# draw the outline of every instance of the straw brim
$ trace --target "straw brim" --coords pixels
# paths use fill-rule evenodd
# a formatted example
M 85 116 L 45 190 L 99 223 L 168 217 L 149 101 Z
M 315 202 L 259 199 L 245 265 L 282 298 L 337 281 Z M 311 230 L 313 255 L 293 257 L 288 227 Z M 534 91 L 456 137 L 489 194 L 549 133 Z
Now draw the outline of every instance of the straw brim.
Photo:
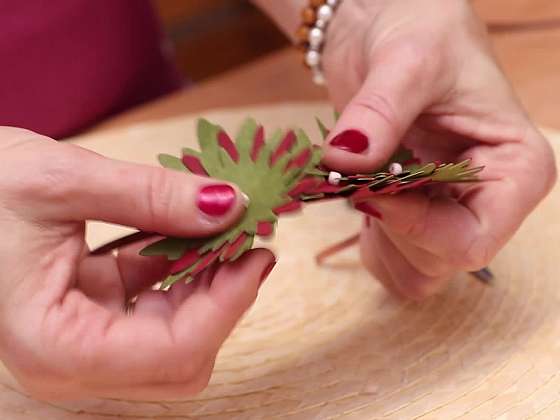
M 493 286 L 486 288 L 467 275 L 458 275 L 444 293 L 420 304 L 402 304 L 387 295 L 361 266 L 357 248 L 349 249 L 318 268 L 313 257 L 323 248 L 358 231 L 361 218 L 341 203 L 308 205 L 300 216 L 282 218 L 272 246 L 279 258 L 278 265 L 260 293 L 258 301 L 221 350 L 210 385 L 200 396 L 175 402 L 136 402 L 99 400 L 68 404 L 45 404 L 31 400 L 17 390 L 5 371 L 0 379 L 0 418 L 13 420 L 44 419 L 50 420 L 79 419 L 323 419 L 332 418 L 365 419 L 424 419 L 551 418 L 560 418 L 560 315 L 558 273 L 560 254 L 560 224 L 557 219 L 560 203 L 558 187 L 532 215 L 490 266 L 497 277 Z M 154 163 L 157 152 L 178 153 L 181 147 L 194 142 L 194 118 L 188 117 L 78 139 L 77 143 L 112 157 Z M 312 117 L 319 115 L 330 121 L 328 107 L 315 104 L 288 105 L 217 112 L 205 116 L 233 131 L 244 117 L 251 114 L 268 128 L 301 126 L 318 138 Z M 93 223 L 89 240 L 94 245 L 123 232 Z M 560 134 L 549 133 L 557 152 Z

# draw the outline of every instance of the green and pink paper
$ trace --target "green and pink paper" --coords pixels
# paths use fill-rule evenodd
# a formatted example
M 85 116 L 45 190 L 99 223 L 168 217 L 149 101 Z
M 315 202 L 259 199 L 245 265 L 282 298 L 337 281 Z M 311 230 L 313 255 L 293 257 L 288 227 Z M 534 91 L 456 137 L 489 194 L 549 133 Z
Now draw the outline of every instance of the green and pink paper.
M 198 121 L 197 134 L 200 150 L 182 149 L 182 156 L 159 155 L 159 162 L 166 168 L 214 178 L 234 183 L 249 197 L 249 205 L 244 215 L 236 225 L 222 234 L 209 238 L 165 238 L 143 249 L 140 255 L 151 256 L 165 256 L 172 262 L 169 275 L 162 285 L 164 289 L 178 281 L 191 279 L 216 261 L 233 261 L 252 248 L 255 236 L 268 237 L 273 234 L 280 215 L 301 210 L 303 203 L 338 198 L 348 199 L 352 202 L 381 194 L 395 194 L 408 189 L 417 188 L 433 183 L 478 182 L 477 174 L 484 168 L 470 166 L 470 161 L 444 164 L 440 163 L 421 164 L 408 150 L 400 149 L 384 167 L 373 173 L 365 174 L 342 175 L 321 166 L 322 149 L 312 143 L 303 130 L 276 131 L 267 138 L 263 129 L 252 118 L 245 121 L 234 140 L 221 127 L 202 119 Z M 324 125 L 318 121 L 322 136 L 326 137 L 328 132 Z

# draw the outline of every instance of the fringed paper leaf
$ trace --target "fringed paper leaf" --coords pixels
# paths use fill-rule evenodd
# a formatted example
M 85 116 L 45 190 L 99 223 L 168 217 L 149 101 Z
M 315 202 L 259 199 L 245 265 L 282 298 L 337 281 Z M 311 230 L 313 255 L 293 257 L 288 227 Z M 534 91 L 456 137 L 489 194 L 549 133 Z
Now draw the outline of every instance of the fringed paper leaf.
M 181 171 L 187 171 L 187 169 L 181 160 L 181 159 L 177 158 L 177 157 L 166 154 L 161 154 L 158 156 L 158 160 L 161 165 L 166 168 Z

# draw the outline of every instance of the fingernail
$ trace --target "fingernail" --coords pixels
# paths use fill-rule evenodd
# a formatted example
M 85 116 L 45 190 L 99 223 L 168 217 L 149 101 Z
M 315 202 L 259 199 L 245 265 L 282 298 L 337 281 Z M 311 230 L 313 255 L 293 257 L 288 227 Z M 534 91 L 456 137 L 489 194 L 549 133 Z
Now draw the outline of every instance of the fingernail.
M 262 284 L 267 278 L 272 271 L 278 261 L 274 260 L 273 261 L 269 263 L 263 271 L 261 275 L 260 284 Z
M 236 193 L 233 187 L 225 184 L 220 184 L 218 185 L 209 185 L 202 188 L 199 192 L 197 200 L 197 205 L 200 210 L 207 215 L 214 217 L 224 216 L 232 207 L 236 198 Z
M 339 149 L 352 153 L 358 154 L 362 153 L 368 149 L 369 143 L 368 137 L 361 132 L 354 129 L 344 131 L 336 136 L 330 143 L 330 145 Z
M 383 218 L 382 217 L 381 213 L 370 204 L 365 202 L 355 204 L 355 209 L 365 214 L 376 218 L 381 220 Z
M 248 195 L 243 192 L 241 192 L 242 205 L 246 208 L 248 208 L 250 203 L 250 199 Z

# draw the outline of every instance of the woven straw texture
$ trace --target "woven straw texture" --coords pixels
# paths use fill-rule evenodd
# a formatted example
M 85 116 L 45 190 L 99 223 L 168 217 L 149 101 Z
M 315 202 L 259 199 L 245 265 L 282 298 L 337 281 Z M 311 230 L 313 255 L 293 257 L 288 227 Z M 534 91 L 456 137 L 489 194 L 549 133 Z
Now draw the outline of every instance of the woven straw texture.
M 483 287 L 466 275 L 458 275 L 446 292 L 421 304 L 401 304 L 389 297 L 360 265 L 357 249 L 350 249 L 333 258 L 326 267 L 315 266 L 314 255 L 322 248 L 358 231 L 361 219 L 342 203 L 310 204 L 300 216 L 282 218 L 275 239 L 269 245 L 279 256 L 279 264 L 261 292 L 257 302 L 223 347 L 209 388 L 198 397 L 172 402 L 151 401 L 143 403 L 97 400 L 63 404 L 38 403 L 26 397 L 4 370 L 0 371 L 0 419 L 13 420 L 207 419 L 483 419 L 560 419 L 560 295 L 558 284 L 560 253 L 560 192 L 557 188 L 529 219 L 491 266 L 498 279 L 493 287 Z M 154 164 L 157 152 L 178 154 L 181 146 L 194 145 L 195 118 L 185 117 L 76 139 L 79 144 L 112 157 Z M 204 116 L 234 132 L 243 118 L 250 114 L 269 128 L 300 126 L 319 139 L 312 117 L 318 115 L 330 121 L 331 111 L 322 104 L 287 104 L 271 107 L 211 112 Z M 123 233 L 123 229 L 93 223 L 88 232 L 90 243 L 97 244 Z M 558 152 L 560 134 L 548 133 Z

